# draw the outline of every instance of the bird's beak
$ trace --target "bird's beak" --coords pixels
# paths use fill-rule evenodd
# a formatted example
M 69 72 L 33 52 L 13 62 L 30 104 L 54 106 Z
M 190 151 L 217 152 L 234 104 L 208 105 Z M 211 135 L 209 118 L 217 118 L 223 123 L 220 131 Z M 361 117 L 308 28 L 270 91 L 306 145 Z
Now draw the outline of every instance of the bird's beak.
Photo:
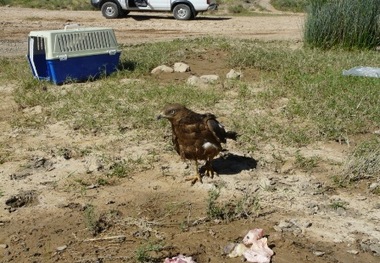
M 162 115 L 160 114 L 155 118 L 158 120 L 162 119 Z

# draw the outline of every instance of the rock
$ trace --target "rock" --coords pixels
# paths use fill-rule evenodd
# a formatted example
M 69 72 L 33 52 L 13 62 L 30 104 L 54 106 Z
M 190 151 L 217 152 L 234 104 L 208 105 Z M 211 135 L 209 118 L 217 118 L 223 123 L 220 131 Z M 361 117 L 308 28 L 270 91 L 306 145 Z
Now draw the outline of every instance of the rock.
M 12 196 L 8 199 L 6 200 L 5 204 L 11 208 L 17 208 L 29 205 L 35 204 L 37 200 L 37 195 L 36 191 L 30 190 L 32 191 L 23 191 L 16 195 Z M 8 210 L 11 212 L 13 211 Z
M 0 248 L 3 249 L 4 249 L 8 248 L 8 245 L 6 244 L 0 244 Z
M 154 74 L 163 73 L 161 72 L 166 73 L 172 73 L 174 71 L 173 68 L 170 67 L 165 65 L 160 65 L 162 66 L 159 66 L 155 68 L 151 71 L 151 74 Z
M 375 253 L 375 254 L 380 256 L 380 243 L 376 243 L 369 245 L 369 249 L 374 253 Z
M 62 245 L 64 246 L 60 246 L 56 248 L 57 253 L 58 252 L 62 252 L 67 249 L 67 245 Z
M 278 225 L 274 226 L 274 229 L 278 232 L 280 232 L 289 231 L 289 230 L 293 225 L 293 224 L 287 221 L 280 221 Z
M 360 242 L 360 246 L 362 250 L 366 252 L 371 252 L 375 254 L 373 255 L 380 256 L 380 243 L 378 239 L 374 238 L 375 239 L 364 239 Z
M 371 183 L 369 187 L 370 192 L 371 191 L 375 191 L 379 186 L 380 188 L 380 184 L 378 183 Z
M 203 84 L 203 82 L 199 77 L 195 76 L 190 76 L 187 80 L 187 84 L 194 86 L 198 86 Z
M 30 170 L 24 170 L 26 171 L 17 172 L 15 173 L 10 175 L 10 180 L 21 180 L 26 178 L 27 177 L 32 175 L 32 171 Z
M 228 254 L 232 252 L 235 247 L 236 247 L 237 243 L 230 243 L 226 245 L 223 249 L 223 254 L 227 255 Z
M 92 173 L 97 171 L 101 171 L 104 167 L 101 160 L 96 157 L 88 157 L 88 159 L 86 161 L 87 171 L 85 172 L 90 173 Z
M 55 169 L 53 162 L 44 157 L 36 157 L 32 159 L 32 163 L 31 164 L 34 168 L 38 169 L 42 168 L 46 170 L 47 171 L 51 171 Z
M 308 221 L 301 223 L 303 222 L 299 222 L 295 219 L 292 219 L 288 220 L 284 220 L 279 222 L 277 226 L 274 226 L 274 229 L 278 232 L 292 232 L 296 235 L 302 232 L 303 231 L 302 229 L 310 227 L 312 224 L 312 223 Z
M 363 240 L 360 242 L 360 246 L 363 251 L 368 252 L 370 251 L 370 247 L 368 243 L 368 240 Z
M 319 257 L 323 256 L 325 253 L 326 252 L 320 251 L 313 251 L 313 254 Z
M 205 83 L 212 83 L 218 80 L 219 80 L 219 76 L 217 75 L 203 75 L 199 78 Z
M 243 74 L 240 72 L 238 72 L 233 69 L 232 69 L 226 74 L 226 78 L 229 79 L 238 79 L 242 78 Z
M 190 66 L 186 64 L 181 62 L 177 62 L 176 64 L 175 62 L 173 69 L 174 67 L 174 72 L 181 72 L 179 73 L 189 72 L 190 70 Z
M 347 253 L 355 255 L 359 254 L 359 251 L 355 250 L 348 250 Z

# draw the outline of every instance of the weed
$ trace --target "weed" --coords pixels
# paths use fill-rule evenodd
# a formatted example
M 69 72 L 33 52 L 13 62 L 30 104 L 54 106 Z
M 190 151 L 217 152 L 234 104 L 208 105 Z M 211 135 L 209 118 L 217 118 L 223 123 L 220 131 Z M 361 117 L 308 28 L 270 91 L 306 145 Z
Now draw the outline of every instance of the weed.
M 110 185 L 110 184 L 109 180 L 102 178 L 98 178 L 97 180 L 97 184 L 101 186 L 103 186 Z
M 353 151 L 349 157 L 344 165 L 343 172 L 340 176 L 341 180 L 349 182 L 354 182 L 362 179 L 374 177 L 375 178 L 380 178 L 380 139 L 375 137 L 360 143 Z
M 236 5 L 231 5 L 228 7 L 228 11 L 233 14 L 240 14 L 247 13 L 247 9 L 242 6 L 244 5 L 238 4 Z
M 85 207 L 84 212 L 84 218 L 87 229 L 94 235 L 96 235 L 97 216 L 95 212 L 95 208 L 93 205 L 89 204 L 88 203 Z
M 305 157 L 301 155 L 300 151 L 297 151 L 295 156 L 296 158 L 295 163 L 296 167 L 305 171 L 310 171 L 318 165 L 319 157 L 314 156 L 309 158 Z
M 348 181 L 340 175 L 333 175 L 331 178 L 332 181 L 337 187 L 344 188 L 348 186 Z
M 114 177 L 123 178 L 127 177 L 131 169 L 128 164 L 125 160 L 120 160 L 122 161 L 117 162 L 112 165 L 111 164 L 110 170 L 111 170 L 108 174 L 109 177 Z
M 346 210 L 347 208 L 348 203 L 344 201 L 340 200 L 335 200 L 329 205 L 333 210 L 337 210 L 341 208 L 342 209 Z
M 211 219 L 217 219 L 227 221 L 227 222 L 241 218 L 247 218 L 260 210 L 259 199 L 246 193 L 240 198 L 236 200 L 231 200 L 227 202 L 223 203 L 217 202 L 217 200 L 220 196 L 220 188 L 215 188 L 211 189 L 208 193 L 207 206 L 207 216 Z
M 150 254 L 150 252 L 157 252 L 161 251 L 164 246 L 162 243 L 151 243 L 150 241 L 150 243 L 143 245 L 139 247 L 135 250 L 135 258 L 137 261 L 138 262 L 143 262 L 141 263 L 150 262 L 154 260 L 154 259 Z
M 207 214 L 209 218 L 214 219 L 225 219 L 225 211 L 224 207 L 219 206 L 216 201 L 219 197 L 220 195 L 220 191 L 218 188 L 214 188 L 214 189 L 209 190 L 208 194 L 207 205 Z

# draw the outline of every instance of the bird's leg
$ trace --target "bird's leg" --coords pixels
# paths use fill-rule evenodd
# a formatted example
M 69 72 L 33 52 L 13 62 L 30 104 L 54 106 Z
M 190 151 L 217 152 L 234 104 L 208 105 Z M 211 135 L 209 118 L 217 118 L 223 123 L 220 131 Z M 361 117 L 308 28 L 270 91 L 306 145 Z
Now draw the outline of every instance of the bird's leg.
M 192 186 L 193 185 L 198 181 L 201 183 L 203 183 L 202 181 L 202 177 L 199 171 L 198 165 L 198 161 L 196 159 L 195 161 L 195 166 L 196 172 L 195 176 L 189 177 L 188 177 L 184 180 L 189 181 L 191 181 Z
M 213 178 L 215 173 L 217 176 L 218 174 L 213 170 L 212 163 L 212 159 L 208 159 L 205 164 L 204 166 L 205 168 L 205 174 L 211 178 Z

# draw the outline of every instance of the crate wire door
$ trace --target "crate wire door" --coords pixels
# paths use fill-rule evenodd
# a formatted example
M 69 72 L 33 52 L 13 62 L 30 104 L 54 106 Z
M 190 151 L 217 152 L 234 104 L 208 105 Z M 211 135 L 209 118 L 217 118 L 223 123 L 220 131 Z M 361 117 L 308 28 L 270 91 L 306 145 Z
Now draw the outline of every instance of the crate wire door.
M 47 67 L 46 68 L 45 47 L 45 41 L 43 37 L 31 37 L 29 38 L 28 47 L 29 48 L 28 59 L 29 63 L 35 77 L 39 79 L 44 79 L 48 78 Z

